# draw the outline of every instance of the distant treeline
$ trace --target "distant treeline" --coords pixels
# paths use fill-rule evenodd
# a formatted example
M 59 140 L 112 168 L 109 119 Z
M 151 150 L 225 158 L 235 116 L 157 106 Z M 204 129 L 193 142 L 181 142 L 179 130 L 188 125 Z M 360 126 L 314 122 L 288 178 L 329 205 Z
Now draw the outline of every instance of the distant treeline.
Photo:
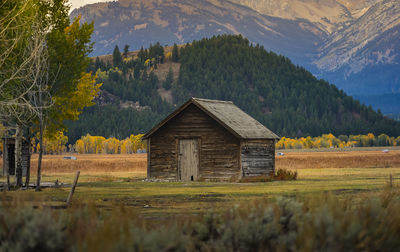
M 44 153 L 49 154 L 60 154 L 68 152 L 72 153 L 87 154 L 130 154 L 134 153 L 143 152 L 146 150 L 146 142 L 142 140 L 143 134 L 134 135 L 132 134 L 128 137 L 124 139 L 120 140 L 114 137 L 107 138 L 100 136 L 92 136 L 88 134 L 85 136 L 83 136 L 79 139 L 73 144 L 68 144 L 68 137 L 61 133 L 50 139 L 44 138 Z M 39 150 L 40 146 L 39 144 L 34 145 L 33 151 L 36 152 Z M 35 143 L 34 138 L 31 142 Z
M 371 133 L 365 135 L 341 135 L 336 137 L 332 134 L 325 134 L 319 137 L 312 137 L 290 138 L 282 137 L 276 145 L 276 149 L 307 149 L 330 148 L 339 148 L 362 147 L 385 146 L 400 146 L 400 136 L 396 138 L 394 137 L 390 137 L 385 134 L 380 134 L 378 137 Z
M 265 50 L 262 46 L 253 44 L 241 36 L 223 35 L 194 42 L 180 47 L 174 46 L 172 52 L 167 53 L 158 42 L 147 49 L 142 49 L 133 56 L 128 53 L 128 45 L 122 52 L 116 47 L 111 60 L 106 61 L 96 58 L 91 64 L 88 71 L 97 72 L 98 82 L 103 84 L 101 89 L 119 99 L 112 104 L 101 104 L 86 109 L 78 121 L 68 123 L 68 131 L 69 143 L 74 143 L 84 131 L 94 135 L 113 136 L 120 139 L 128 137 L 132 133 L 137 134 L 148 130 L 190 97 L 195 97 L 224 100 L 231 100 L 242 109 L 279 135 L 288 137 L 319 136 L 329 131 L 336 135 L 367 134 L 371 132 L 376 135 L 384 134 L 400 136 L 400 122 L 384 117 L 380 111 L 374 111 L 371 106 L 367 107 L 324 80 L 319 80 L 304 68 L 295 65 L 287 58 Z M 155 73 L 160 65 L 171 61 L 180 63 L 179 76 L 174 76 L 170 70 L 165 80 L 159 80 Z M 142 106 L 138 109 L 120 107 L 119 100 L 138 102 Z M 172 104 L 162 99 L 160 93 L 167 93 L 172 96 Z
M 114 137 L 107 138 L 100 136 L 92 136 L 88 134 L 83 136 L 74 143 L 67 145 L 68 137 L 62 134 L 58 134 L 54 139 L 45 139 L 45 148 L 44 150 L 46 154 L 59 154 L 67 152 L 85 154 L 130 154 L 140 152 L 145 152 L 147 147 L 146 142 L 142 140 L 143 134 L 134 135 L 132 134 L 127 138 L 120 140 Z M 309 149 L 332 148 L 372 147 L 375 146 L 400 146 L 400 136 L 396 137 L 390 137 L 384 133 L 377 136 L 371 133 L 365 135 L 341 135 L 336 137 L 332 134 L 324 134 L 318 137 L 310 137 L 292 138 L 282 137 L 276 144 L 276 149 Z M 37 151 L 40 147 L 38 144 L 34 150 Z

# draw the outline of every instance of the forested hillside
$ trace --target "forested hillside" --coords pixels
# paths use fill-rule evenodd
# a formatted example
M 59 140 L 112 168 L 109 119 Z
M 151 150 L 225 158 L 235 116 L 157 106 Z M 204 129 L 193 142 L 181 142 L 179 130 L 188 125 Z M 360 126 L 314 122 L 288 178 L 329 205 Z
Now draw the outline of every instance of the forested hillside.
M 318 77 L 327 80 L 351 95 L 357 95 L 360 101 L 382 111 L 384 115 L 395 117 L 400 115 L 400 99 L 395 100 L 381 99 L 382 95 L 400 95 L 400 74 L 399 70 L 400 58 L 400 0 L 394 0 L 229 0 L 205 0 L 201 1 L 185 0 L 119 0 L 106 3 L 91 4 L 74 10 L 71 14 L 71 18 L 81 16 L 83 21 L 94 22 L 94 33 L 92 38 L 95 43 L 93 56 L 111 53 L 116 44 L 121 47 L 125 44 L 130 44 L 132 50 L 137 50 L 141 47 L 158 41 L 163 45 L 177 43 L 181 44 L 220 34 L 241 34 L 252 42 L 261 44 L 268 50 L 288 57 L 291 61 L 304 67 Z
M 303 68 L 294 65 L 286 58 L 267 51 L 261 46 L 252 44 L 246 39 L 240 36 L 224 35 L 191 43 L 166 55 L 163 48 L 159 44 L 152 46 L 147 50 L 142 50 L 134 56 L 128 56 L 127 52 L 121 55 L 118 49 L 114 51 L 112 62 L 97 59 L 88 70 L 97 72 L 99 82 L 103 83 L 103 92 L 96 106 L 88 109 L 83 113 L 79 122 L 70 123 L 69 137 L 71 142 L 88 132 L 93 135 L 114 136 L 123 139 L 131 134 L 143 133 L 174 109 L 192 96 L 212 99 L 231 100 L 241 108 L 281 136 L 297 137 L 310 135 L 317 136 L 328 132 L 336 135 L 365 134 L 370 132 L 376 134 L 386 133 L 391 136 L 400 136 L 400 123 L 383 117 L 381 113 L 363 105 L 332 85 L 323 80 L 319 80 Z M 169 61 L 179 61 L 180 70 L 175 82 L 171 69 L 165 80 L 159 80 L 155 72 Z M 172 95 L 172 101 L 167 102 L 164 95 L 164 100 L 159 96 L 166 93 Z

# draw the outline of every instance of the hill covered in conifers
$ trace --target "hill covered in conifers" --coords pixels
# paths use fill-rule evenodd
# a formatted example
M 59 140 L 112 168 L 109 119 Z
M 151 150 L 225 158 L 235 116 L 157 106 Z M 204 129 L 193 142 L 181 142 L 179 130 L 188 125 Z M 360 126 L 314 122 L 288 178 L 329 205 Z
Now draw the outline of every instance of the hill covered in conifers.
M 71 19 L 81 16 L 81 20 L 89 23 L 94 21 L 94 32 L 91 40 L 95 42 L 92 55 L 97 56 L 111 53 L 115 45 L 122 47 L 126 44 L 130 44 L 132 50 L 137 50 L 141 47 L 158 41 L 163 45 L 182 44 L 214 35 L 231 34 L 241 34 L 253 42 L 264 46 L 267 50 L 281 54 L 310 71 L 316 76 L 327 80 L 351 95 L 355 95 L 364 103 L 372 106 L 376 109 L 380 108 L 385 115 L 396 116 L 400 115 L 400 72 L 398 71 L 400 63 L 400 0 L 394 0 L 223 0 L 204 0 L 200 1 L 186 0 L 118 0 L 105 3 L 90 4 L 74 10 L 70 15 Z
M 181 47 L 172 54 L 165 52 L 165 48 L 156 43 L 148 49 L 122 56 L 116 49 L 112 58 L 96 58 L 89 70 L 97 72 L 99 81 L 103 83 L 101 96 L 97 99 L 97 105 L 85 110 L 79 121 L 69 123 L 70 128 L 68 133 L 71 143 L 86 133 L 94 135 L 112 136 L 123 138 L 132 133 L 143 133 L 185 101 L 191 97 L 226 100 L 230 100 L 279 135 L 291 137 L 300 136 L 316 136 L 326 133 L 332 133 L 336 135 L 365 134 L 370 132 L 376 134 L 384 133 L 394 136 L 400 135 L 400 123 L 384 117 L 381 113 L 363 105 L 328 82 L 316 79 L 312 74 L 303 68 L 295 65 L 287 58 L 265 50 L 262 46 L 252 44 L 242 36 L 223 35 L 207 39 L 203 39 Z M 164 70 L 170 65 L 169 71 Z

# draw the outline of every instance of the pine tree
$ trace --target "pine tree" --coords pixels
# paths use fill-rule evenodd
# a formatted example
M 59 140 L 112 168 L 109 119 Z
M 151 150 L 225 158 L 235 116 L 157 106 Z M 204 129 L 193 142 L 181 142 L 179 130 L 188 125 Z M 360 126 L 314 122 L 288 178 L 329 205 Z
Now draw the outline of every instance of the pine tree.
M 99 58 L 100 57 L 96 57 L 95 64 L 95 71 L 100 68 L 101 70 L 102 68 L 102 63 Z
M 138 54 L 138 57 L 142 63 L 143 62 L 147 59 L 147 54 L 143 47 L 144 46 L 142 46 Z
M 126 58 L 128 57 L 129 48 L 130 46 L 126 44 L 124 47 L 123 55 L 125 59 Z
M 114 67 L 118 67 L 121 66 L 122 62 L 122 57 L 119 49 L 117 45 L 116 45 L 114 50 L 113 53 L 113 65 Z
M 171 89 L 173 81 L 173 72 L 171 67 L 170 66 L 169 71 L 164 82 L 163 83 L 163 87 L 167 90 Z
M 172 52 L 172 61 L 174 62 L 178 62 L 179 60 L 179 52 L 178 48 L 176 44 L 174 44 Z

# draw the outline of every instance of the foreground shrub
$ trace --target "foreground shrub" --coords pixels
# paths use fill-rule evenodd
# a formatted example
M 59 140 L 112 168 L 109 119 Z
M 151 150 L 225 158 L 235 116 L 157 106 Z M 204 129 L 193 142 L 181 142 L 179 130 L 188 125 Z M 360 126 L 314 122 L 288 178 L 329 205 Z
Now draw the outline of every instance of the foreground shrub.
M 142 216 L 123 207 L 113 209 L 109 212 L 102 212 L 93 205 L 86 205 L 71 209 L 60 217 L 52 217 L 47 213 L 42 213 L 32 209 L 22 209 L 20 214 L 6 215 L 1 208 L 1 251 L 58 251 L 62 250 L 85 251 L 300 251 L 400 251 L 400 194 L 392 190 L 384 193 L 379 197 L 366 198 L 355 205 L 353 198 L 340 199 L 335 196 L 324 194 L 318 197 L 307 197 L 302 200 L 291 198 L 279 198 L 271 202 L 254 202 L 241 207 L 237 206 L 224 213 L 210 212 L 200 217 L 183 218 L 179 215 L 162 219 L 143 220 Z M 64 223 L 67 228 L 63 229 L 60 223 Z
M 270 175 L 271 176 L 252 176 L 244 177 L 240 179 L 240 182 L 248 183 L 253 182 L 268 182 L 275 181 L 292 180 L 296 180 L 298 175 L 297 171 L 292 171 L 284 169 L 278 169 L 275 173 Z
M 66 235 L 60 222 L 52 217 L 49 211 L 35 210 L 31 208 L 11 209 L 2 208 L 0 212 L 0 251 L 9 252 L 39 251 L 43 252 L 50 251 L 66 251 L 68 247 L 66 243 Z

